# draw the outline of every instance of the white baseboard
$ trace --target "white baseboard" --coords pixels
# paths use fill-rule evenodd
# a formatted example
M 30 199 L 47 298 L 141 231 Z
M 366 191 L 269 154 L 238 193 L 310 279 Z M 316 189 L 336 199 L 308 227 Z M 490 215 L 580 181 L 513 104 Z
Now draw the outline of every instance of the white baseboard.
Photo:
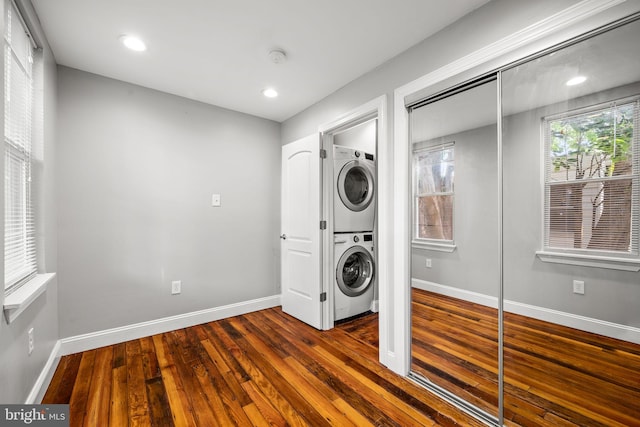
M 512 313 L 522 315 L 549 322 L 597 334 L 638 344 L 640 344 L 640 328 L 633 327 L 578 315 L 512 301 L 505 301 L 504 311 Z
M 464 300 L 470 302 L 475 303 L 497 309 L 498 307 L 498 298 L 475 292 L 452 287 L 418 279 L 412 278 L 412 287 L 419 289 L 436 293 Z
M 56 342 L 45 365 L 33 386 L 25 402 L 27 404 L 37 403 L 41 402 L 58 365 L 61 356 L 94 349 L 127 341 L 170 331 L 265 309 L 280 306 L 282 301 L 280 295 L 272 296 L 183 314 L 155 320 L 61 339 Z
M 60 356 L 76 353 L 140 338 L 196 325 L 282 305 L 280 295 L 272 296 L 183 314 L 106 330 L 89 333 L 61 339 Z
M 60 340 L 58 340 L 53 347 L 47 361 L 38 377 L 25 401 L 25 404 L 31 404 L 40 403 L 56 370 L 60 357 L 59 353 L 61 345 Z
M 504 300 L 504 311 L 517 314 L 556 324 L 638 344 L 640 344 L 640 328 L 623 325 L 550 309 L 512 301 Z M 477 293 L 414 278 L 411 285 L 415 288 L 433 292 L 494 308 L 498 306 L 497 298 Z

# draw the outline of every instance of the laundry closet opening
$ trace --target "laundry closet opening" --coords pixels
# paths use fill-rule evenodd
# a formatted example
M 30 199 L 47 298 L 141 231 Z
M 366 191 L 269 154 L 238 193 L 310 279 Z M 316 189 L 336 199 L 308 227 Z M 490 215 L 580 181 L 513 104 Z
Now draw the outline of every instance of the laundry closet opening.
M 378 266 L 379 255 L 378 246 L 378 149 L 385 148 L 383 136 L 381 144 L 379 136 L 384 134 L 384 112 L 386 97 L 379 97 L 331 123 L 320 126 L 317 133 L 285 145 L 282 150 L 282 209 L 281 240 L 282 305 L 283 311 L 318 329 L 329 330 L 338 325 L 350 331 L 357 330 L 363 341 L 376 347 L 382 354 L 384 345 L 379 345 L 380 328 L 382 323 L 378 321 L 380 277 Z
M 333 292 L 333 320 L 336 325 L 354 321 L 367 325 L 367 320 L 357 320 L 377 312 L 378 290 L 377 292 L 376 219 L 377 196 L 376 181 L 377 119 L 373 118 L 327 135 L 325 143 L 331 154 L 331 160 L 327 166 L 332 166 L 331 185 L 329 208 L 332 212 L 330 228 L 333 236 L 333 256 L 330 263 L 333 268 L 328 285 Z

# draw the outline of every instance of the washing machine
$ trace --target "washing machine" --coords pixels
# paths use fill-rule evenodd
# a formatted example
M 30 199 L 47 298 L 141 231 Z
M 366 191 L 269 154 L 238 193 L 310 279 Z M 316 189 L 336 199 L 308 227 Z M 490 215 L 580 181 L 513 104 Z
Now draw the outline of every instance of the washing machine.
M 376 173 L 374 155 L 351 148 L 334 145 L 334 233 L 370 232 L 374 230 L 375 216 L 375 179 Z
M 335 321 L 344 319 L 370 311 L 373 303 L 376 273 L 373 233 L 342 233 L 334 235 L 335 279 L 334 299 Z

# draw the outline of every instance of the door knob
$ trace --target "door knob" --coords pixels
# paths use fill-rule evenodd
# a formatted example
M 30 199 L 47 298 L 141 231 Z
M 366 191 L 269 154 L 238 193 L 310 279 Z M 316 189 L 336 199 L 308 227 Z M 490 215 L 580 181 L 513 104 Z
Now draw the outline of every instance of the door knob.
M 286 234 L 282 234 L 281 236 L 280 234 L 280 239 L 285 240 L 286 240 L 287 236 L 286 238 Z

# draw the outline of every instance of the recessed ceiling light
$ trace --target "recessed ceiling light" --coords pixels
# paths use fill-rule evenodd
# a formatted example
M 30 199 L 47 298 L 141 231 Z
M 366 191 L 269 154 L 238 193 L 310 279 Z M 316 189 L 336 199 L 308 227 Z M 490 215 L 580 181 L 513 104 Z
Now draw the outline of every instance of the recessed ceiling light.
M 262 94 L 266 97 L 270 98 L 274 98 L 278 96 L 278 93 L 275 89 L 271 88 L 267 88 L 262 91 Z
M 124 45 L 131 50 L 139 52 L 146 50 L 146 46 L 144 42 L 140 39 L 134 36 L 127 35 L 123 35 L 119 37 L 119 38 Z
M 567 81 L 566 84 L 568 86 L 573 86 L 578 85 L 586 81 L 588 79 L 584 76 L 576 76 Z

